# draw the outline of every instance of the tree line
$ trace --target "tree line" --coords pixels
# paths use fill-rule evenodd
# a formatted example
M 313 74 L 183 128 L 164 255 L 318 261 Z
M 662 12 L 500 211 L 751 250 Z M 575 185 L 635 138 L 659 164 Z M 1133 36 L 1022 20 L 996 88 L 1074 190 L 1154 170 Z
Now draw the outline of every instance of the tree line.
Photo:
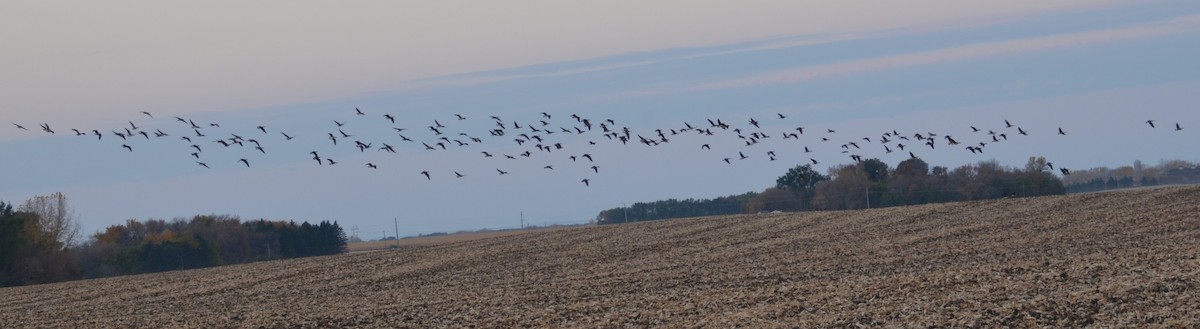
M 894 169 L 880 159 L 868 159 L 855 163 L 830 168 L 827 174 L 821 174 L 807 164 L 794 167 L 776 179 L 775 185 L 762 191 L 708 200 L 672 200 L 643 203 L 601 211 L 597 218 L 599 224 L 608 224 L 657 219 L 780 211 L 845 210 L 999 198 L 1063 194 L 1067 191 L 1062 180 L 1051 171 L 1051 166 L 1044 157 L 1031 157 L 1024 168 L 1004 167 L 994 160 L 965 165 L 952 169 L 941 166 L 931 166 L 920 158 L 912 158 L 898 163 Z
M 1091 192 L 1124 188 L 1152 186 L 1170 184 L 1195 184 L 1200 183 L 1200 164 L 1182 160 L 1163 160 L 1158 165 L 1148 166 L 1139 161 L 1135 161 L 1132 166 L 1122 166 L 1115 168 L 1099 167 L 1083 170 L 1076 170 L 1069 176 L 1064 179 L 1068 193 L 1074 193 Z
M 66 207 L 66 198 L 60 192 L 52 195 L 34 197 L 14 210 L 13 205 L 0 202 L 0 287 L 46 283 L 80 279 L 190 269 L 267 260 L 337 254 L 346 251 L 347 237 L 338 222 L 323 221 L 313 225 L 307 222 L 257 220 L 244 222 L 237 217 L 222 215 L 200 215 L 190 219 L 129 221 L 123 224 L 113 225 L 95 234 L 82 243 L 73 243 L 79 228 Z

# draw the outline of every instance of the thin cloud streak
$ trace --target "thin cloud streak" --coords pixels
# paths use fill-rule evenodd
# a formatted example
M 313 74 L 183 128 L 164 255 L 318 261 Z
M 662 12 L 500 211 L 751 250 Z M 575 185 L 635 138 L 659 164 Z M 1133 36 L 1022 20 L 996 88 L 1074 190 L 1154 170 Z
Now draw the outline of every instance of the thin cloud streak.
M 635 98 L 671 94 L 690 93 L 781 84 L 790 84 L 890 70 L 958 61 L 983 59 L 1122 41 L 1181 33 L 1195 30 L 1200 24 L 1200 14 L 1133 27 L 1120 28 L 984 43 L 927 51 L 887 56 L 829 64 L 786 69 L 747 77 L 675 88 L 661 88 L 619 93 L 609 97 L 616 98 Z

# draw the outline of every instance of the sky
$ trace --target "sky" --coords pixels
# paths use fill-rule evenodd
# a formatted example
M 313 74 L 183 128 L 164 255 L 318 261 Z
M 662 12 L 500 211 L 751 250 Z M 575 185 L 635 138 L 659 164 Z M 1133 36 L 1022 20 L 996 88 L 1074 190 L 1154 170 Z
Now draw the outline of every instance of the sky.
M 874 1 L 610 1 L 583 4 L 554 1 L 463 2 L 365 1 L 331 3 L 287 1 L 170 3 L 156 1 L 82 2 L 6 1 L 0 4 L 0 105 L 4 119 L 0 131 L 0 201 L 17 203 L 36 195 L 64 192 L 87 235 L 130 219 L 170 219 L 205 214 L 303 221 L 334 220 L 366 240 L 393 234 L 395 220 L 401 235 L 517 226 L 585 223 L 603 210 L 643 201 L 714 197 L 762 190 L 793 166 L 819 159 L 818 170 L 850 162 L 849 154 L 880 158 L 893 166 L 913 152 L 931 164 L 951 167 L 988 160 L 1021 167 L 1030 156 L 1044 156 L 1062 168 L 1087 168 L 1174 159 L 1200 161 L 1193 144 L 1200 136 L 1200 95 L 1200 3 L 1185 1 L 1034 1 L 976 2 L 931 0 L 882 5 Z M 908 149 L 886 152 L 878 138 L 889 132 L 951 135 L 965 144 L 986 142 L 982 156 L 943 143 L 933 150 L 913 140 Z M 750 147 L 731 130 L 715 129 L 713 137 L 680 131 L 687 125 L 708 128 L 708 118 L 771 136 Z M 598 126 L 583 134 L 560 132 L 584 127 L 571 114 L 630 130 L 635 140 L 627 146 L 605 137 Z M 547 152 L 515 142 L 525 132 L 564 146 Z M 236 135 L 261 142 L 263 150 L 215 143 Z M 132 126 L 151 135 L 123 140 L 112 133 Z M 670 140 L 653 147 L 637 143 L 637 135 L 659 140 L 657 128 Z M 1010 134 L 1001 144 L 970 127 Z M 506 136 L 490 136 L 497 123 L 490 116 L 502 117 Z M 339 163 L 319 165 L 311 159 L 313 151 Z M 807 130 L 797 139 L 782 138 L 799 126 Z M 362 152 L 354 147 L 355 139 L 373 146 Z M 851 140 L 865 147 L 841 153 Z M 75 136 L 72 128 L 104 135 Z M 421 144 L 449 143 L 430 152 Z M 1030 133 L 1021 137 L 1004 119 Z M 444 125 L 440 137 L 427 127 Z M 530 125 L 559 133 L 530 131 Z M 386 142 L 396 153 L 378 150 Z

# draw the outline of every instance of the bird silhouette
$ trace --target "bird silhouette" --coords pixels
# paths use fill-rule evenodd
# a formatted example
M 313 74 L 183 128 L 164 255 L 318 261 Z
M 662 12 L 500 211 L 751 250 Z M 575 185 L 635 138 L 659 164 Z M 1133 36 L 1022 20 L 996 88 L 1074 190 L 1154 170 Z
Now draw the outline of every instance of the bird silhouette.
M 1058 135 L 1066 135 L 1065 131 L 1060 127 L 1058 129 Z
M 201 162 L 196 162 L 197 164 L 206 168 L 209 168 L 210 169 L 209 165 L 205 164 L 207 163 Z
M 122 147 L 130 151 L 131 152 L 133 151 L 132 147 L 126 144 L 122 144 Z
M 155 118 L 149 113 L 150 112 L 144 111 L 139 112 L 151 118 Z
M 373 169 L 377 169 L 378 167 L 372 163 L 366 163 L 366 166 L 369 168 Z
M 25 130 L 29 130 L 27 128 L 21 125 L 16 123 L 12 123 L 12 125 L 13 125 L 19 129 Z
M 428 179 L 426 180 L 431 180 L 431 177 L 429 172 L 427 171 L 423 171 L 419 173 L 423 175 Z
M 586 185 L 584 186 L 590 186 L 590 180 L 588 179 L 583 179 L 580 181 Z
M 1183 130 L 1183 129 L 1179 123 L 1176 123 L 1175 126 L 1175 131 L 1179 131 Z
M 392 115 L 388 114 L 384 114 L 383 116 L 387 119 L 393 124 L 395 123 L 395 119 Z
M 598 173 L 598 166 L 593 165 L 593 166 L 589 167 L 594 170 L 595 173 Z
M 286 140 L 292 140 L 294 137 L 287 134 L 283 132 L 280 133 L 285 137 Z
M 250 166 L 247 159 L 243 158 L 241 159 L 240 159 L 237 161 L 243 163 L 247 166 L 245 167 L 249 167 Z
M 1154 120 L 1146 120 L 1148 121 L 1144 121 L 1152 128 L 1156 128 L 1155 123 L 1154 125 Z
M 505 171 L 498 169 L 497 170 L 500 176 L 501 175 L 505 175 L 510 173 Z
M 355 108 L 356 114 L 356 115 L 360 115 L 361 116 L 366 114 L 360 110 L 361 109 Z
M 52 130 L 50 128 L 48 124 L 45 123 L 41 125 L 41 127 L 43 130 L 43 131 L 51 134 L 55 134 L 56 133 Z

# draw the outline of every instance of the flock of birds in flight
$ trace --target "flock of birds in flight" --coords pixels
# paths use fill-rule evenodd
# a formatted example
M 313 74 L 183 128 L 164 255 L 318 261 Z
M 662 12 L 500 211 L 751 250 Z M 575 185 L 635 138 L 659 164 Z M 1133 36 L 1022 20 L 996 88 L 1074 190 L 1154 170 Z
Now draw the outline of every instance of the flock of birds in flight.
M 906 152 L 912 158 L 918 158 L 915 150 L 938 150 L 953 147 L 981 155 L 987 146 L 1030 134 L 1027 130 L 1004 119 L 1004 127 L 993 130 L 970 127 L 972 133 L 981 136 L 978 142 L 962 143 L 952 135 L 931 132 L 901 133 L 896 130 L 883 132 L 879 135 L 836 141 L 837 131 L 833 129 L 816 131 L 800 126 L 774 134 L 762 129 L 762 121 L 751 118 L 743 125 L 730 124 L 720 119 L 706 119 L 707 126 L 685 122 L 680 127 L 656 129 L 645 135 L 639 134 L 611 119 L 597 120 L 572 114 L 566 125 L 554 120 L 554 115 L 542 112 L 539 117 L 524 124 L 494 116 L 488 117 L 493 123 L 485 140 L 507 139 L 525 152 L 512 154 L 483 150 L 479 151 L 481 157 L 515 160 L 574 149 L 557 137 L 567 135 L 588 136 L 587 145 L 594 145 L 603 142 L 657 146 L 669 143 L 678 136 L 690 134 L 700 136 L 732 135 L 739 139 L 735 143 L 750 147 L 777 137 L 784 140 L 800 140 L 802 135 L 818 134 L 821 143 L 841 143 L 839 151 L 858 163 L 863 161 L 864 148 L 875 142 L 883 153 Z M 427 151 L 441 151 L 484 144 L 485 135 L 454 131 L 452 123 L 466 121 L 468 117 L 458 114 L 445 118 L 447 125 L 440 118 L 419 130 L 397 127 L 397 118 L 390 114 L 370 114 L 356 108 L 342 120 L 334 120 L 322 137 L 333 147 L 352 147 L 361 152 L 371 150 L 396 154 L 398 145 L 412 144 Z M 221 125 L 217 123 L 198 124 L 189 119 L 174 117 L 179 126 L 167 130 L 186 131 L 178 137 L 198 167 L 211 168 L 204 155 L 215 144 L 223 149 L 252 147 L 249 154 L 267 155 L 266 142 L 291 142 L 297 137 L 283 131 L 271 132 L 266 125 L 257 125 L 251 132 L 215 132 Z M 70 129 L 78 136 L 122 141 L 120 147 L 129 152 L 134 152 L 133 141 L 173 137 L 161 128 L 143 127 L 129 119 L 129 126 L 106 131 Z M 391 127 L 398 140 L 387 142 L 356 139 L 356 134 L 349 133 L 352 121 L 371 118 Z M 576 152 L 566 157 L 592 174 L 599 174 L 600 168 L 592 154 Z M 719 160 L 727 164 L 749 159 L 750 148 L 742 148 L 735 156 L 730 152 Z M 307 153 L 317 165 L 332 166 L 341 163 L 314 150 Z M 451 173 L 457 178 L 465 178 L 467 174 L 451 170 L 447 174 L 424 169 L 417 174 L 428 180 Z M 252 157 L 241 157 L 234 163 L 250 167 Z M 763 153 L 770 161 L 776 161 L 779 156 L 773 149 Z M 44 133 L 56 134 L 47 122 L 39 126 Z M 793 150 L 813 153 L 809 146 L 796 146 Z M 700 146 L 701 150 L 712 151 L 715 144 L 706 143 Z M 366 169 L 380 169 L 376 163 L 361 163 Z M 771 120 L 787 120 L 789 116 L 779 113 Z M 579 182 L 589 187 L 593 178 L 582 178 Z M 1158 128 L 1154 119 L 1144 122 L 1151 128 Z M 510 171 L 496 168 L 498 175 L 509 175 Z M 142 110 L 141 115 L 154 120 L 151 113 Z M 821 162 L 809 156 L 808 161 L 815 166 Z M 1059 167 L 1063 175 L 1070 175 L 1070 169 Z M 1059 127 L 1056 135 L 1067 135 L 1067 131 Z M 24 125 L 12 123 L 18 129 L 29 131 Z M 554 165 L 544 165 L 542 170 L 555 170 Z M 1173 130 L 1178 131 L 1185 129 L 1176 122 Z M 1046 163 L 1051 170 L 1055 170 L 1053 163 Z M 604 139 L 595 136 L 599 132 Z

